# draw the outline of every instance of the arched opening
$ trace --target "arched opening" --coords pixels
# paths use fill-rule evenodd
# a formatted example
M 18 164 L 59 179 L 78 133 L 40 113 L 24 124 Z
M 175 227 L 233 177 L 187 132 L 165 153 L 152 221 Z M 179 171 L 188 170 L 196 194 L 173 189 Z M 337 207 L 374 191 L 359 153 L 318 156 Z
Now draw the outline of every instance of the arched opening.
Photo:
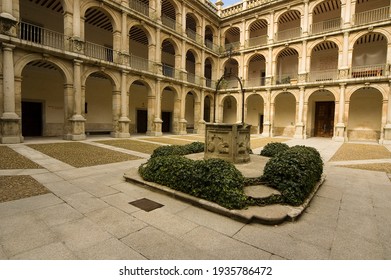
M 350 99 L 347 131 L 349 140 L 362 140 L 377 141 L 380 139 L 381 129 L 382 107 L 383 96 L 382 96 L 381 92 L 374 88 L 361 88 L 353 93 Z
M 237 60 L 230 58 L 232 59 L 227 60 L 225 64 L 224 65 L 224 75 L 226 76 L 222 82 L 220 83 L 220 87 L 223 88 L 235 88 L 239 87 L 237 78 L 235 77 L 238 77 L 239 67 Z
M 195 83 L 199 81 L 196 81 L 196 62 L 195 57 L 192 51 L 188 50 L 186 54 L 186 65 L 187 77 L 187 81 L 191 83 Z
M 238 50 L 240 47 L 240 29 L 237 27 L 230 27 L 225 33 L 225 40 L 224 44 L 225 48 L 225 51 L 234 50 Z
M 167 39 L 163 41 L 162 46 L 162 51 L 161 58 L 163 70 L 163 75 L 169 77 L 176 77 L 175 64 L 175 49 L 172 43 Z
M 149 41 L 147 36 L 145 32 L 142 27 L 137 26 L 133 26 L 129 32 L 129 45 L 130 63 L 129 63 L 131 67 L 136 69 L 143 70 L 148 70 L 149 48 Z
M 354 17 L 354 25 L 361 25 L 376 22 L 382 21 L 389 20 L 390 2 L 387 0 L 357 0 L 356 3 Z
M 250 87 L 263 86 L 265 85 L 266 67 L 266 61 L 264 56 L 260 54 L 256 54 L 251 57 L 251 58 L 248 65 L 248 81 L 247 79 L 246 87 Z
M 223 123 L 236 123 L 237 121 L 237 103 L 236 99 L 232 96 L 226 96 L 223 100 Z
M 64 36 L 64 20 L 63 15 L 64 11 L 60 0 L 55 1 L 19 1 L 20 13 L 20 21 L 18 27 L 18 35 L 20 39 L 43 45 L 61 49 L 64 49 L 65 45 Z
M 205 29 L 205 33 L 204 37 L 205 45 L 206 47 L 212 50 L 214 50 L 214 35 L 213 30 L 210 26 L 206 26 Z
M 362 78 L 380 76 L 386 76 L 387 58 L 387 46 L 388 42 L 384 35 L 377 33 L 370 33 L 360 37 L 355 43 L 353 49 L 352 66 L 352 70 L 351 72 L 352 78 Z
M 188 92 L 186 95 L 185 106 L 185 118 L 187 122 L 186 127 L 187 134 L 188 133 L 193 133 L 195 128 L 195 97 L 193 93 L 192 92 Z
M 149 126 L 152 121 L 149 117 L 150 112 L 148 112 L 148 100 L 149 88 L 142 80 L 138 80 L 133 82 L 129 90 L 129 114 L 130 124 L 129 128 L 131 133 L 147 133 Z
M 197 33 L 197 22 L 196 17 L 192 14 L 188 13 L 187 15 L 186 13 L 186 33 L 187 37 L 195 41 L 200 42 L 202 37 L 198 34 Z
M 280 136 L 293 137 L 295 130 L 296 103 L 296 99 L 295 99 L 294 95 L 288 92 L 281 92 L 275 99 L 275 110 L 273 128 L 273 132 L 274 130 L 273 136 Z
M 249 38 L 247 43 L 247 47 L 251 47 L 262 46 L 266 44 L 267 42 L 267 31 L 268 25 L 267 21 L 262 19 L 263 20 L 257 20 L 250 25 L 249 30 L 250 31 Z
M 319 81 L 338 80 L 338 60 L 339 50 L 337 45 L 334 42 L 326 41 L 316 45 L 313 49 L 311 55 L 311 61 L 309 77 L 309 81 Z
M 313 22 L 311 26 L 311 30 L 312 34 L 317 34 L 325 32 L 329 32 L 331 31 L 340 29 L 342 20 L 341 17 L 341 0 L 327 0 L 320 3 L 314 7 L 313 12 Z
M 112 62 L 113 60 L 113 27 L 110 18 L 99 8 L 88 8 L 84 16 L 85 20 L 85 40 L 84 51 L 85 55 L 95 58 Z
M 253 94 L 247 98 L 247 108 L 246 123 L 251 125 L 251 133 L 255 134 L 256 133 L 261 133 L 263 132 L 264 112 L 264 103 L 263 99 L 260 95 L 254 94 Z
M 211 122 L 212 116 L 211 118 L 212 108 L 212 104 L 211 99 L 209 95 L 206 95 L 204 99 L 204 115 L 203 117 L 204 121 L 208 123 Z
M 27 64 L 22 71 L 21 96 L 22 135 L 25 137 L 38 136 L 60 136 L 64 134 L 64 121 L 65 117 L 64 100 L 64 79 L 58 67 L 51 63 L 46 61 L 34 61 Z
M 301 15 L 299 11 L 295 10 L 291 10 L 284 13 L 279 17 L 278 24 L 278 31 L 276 35 L 276 40 L 278 41 L 282 41 L 297 38 L 301 36 L 301 30 L 300 23 Z
M 306 126 L 307 128 L 306 134 L 310 137 L 327 137 L 331 138 L 334 134 L 335 104 L 335 100 L 334 96 L 330 91 L 326 90 L 318 90 L 312 93 L 308 101 L 307 122 Z
M 162 93 L 161 106 L 161 118 L 163 122 L 162 125 L 162 132 L 165 133 L 172 133 L 176 131 L 177 131 L 179 113 L 178 110 L 178 106 L 175 106 L 176 99 L 175 101 L 176 92 L 171 87 L 165 87 Z
M 161 18 L 163 25 L 164 25 L 174 30 L 176 30 L 176 11 L 175 7 L 171 1 L 169 0 L 162 0 L 161 7 Z
M 292 84 L 297 83 L 298 71 L 298 60 L 299 56 L 296 50 L 291 48 L 287 48 L 282 51 L 278 54 L 277 61 L 276 84 Z
M 113 85 L 111 80 L 104 72 L 93 72 L 87 79 L 85 85 L 84 111 L 83 114 L 86 120 L 85 129 L 87 135 L 94 134 L 105 134 L 113 131 Z
M 213 88 L 212 79 L 212 63 L 210 59 L 208 57 L 205 61 L 204 66 L 204 76 L 206 80 L 206 86 L 211 88 L 212 86 Z

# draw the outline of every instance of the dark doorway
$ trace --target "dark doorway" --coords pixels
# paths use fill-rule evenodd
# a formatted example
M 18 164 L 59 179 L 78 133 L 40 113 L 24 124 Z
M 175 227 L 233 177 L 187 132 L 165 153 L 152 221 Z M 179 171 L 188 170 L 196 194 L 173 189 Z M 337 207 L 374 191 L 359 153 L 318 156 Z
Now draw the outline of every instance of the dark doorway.
M 25 136 L 42 136 L 42 123 L 43 109 L 42 102 L 32 102 L 22 101 L 22 135 Z
M 171 132 L 171 119 L 172 113 L 170 112 L 162 112 L 162 122 L 163 120 L 162 127 L 162 132 Z
M 259 115 L 260 118 L 259 121 L 260 119 L 259 124 L 259 134 L 262 134 L 263 132 L 264 115 Z
M 328 102 L 316 102 L 315 119 L 315 127 L 314 136 L 317 137 L 332 137 L 333 135 L 334 123 L 334 116 L 335 104 L 332 100 Z
M 137 127 L 136 129 L 137 133 L 146 133 L 147 131 L 148 114 L 147 110 L 137 110 Z
M 205 96 L 204 103 L 204 121 L 206 122 L 210 122 L 210 118 L 211 106 L 210 98 L 207 96 L 206 98 Z

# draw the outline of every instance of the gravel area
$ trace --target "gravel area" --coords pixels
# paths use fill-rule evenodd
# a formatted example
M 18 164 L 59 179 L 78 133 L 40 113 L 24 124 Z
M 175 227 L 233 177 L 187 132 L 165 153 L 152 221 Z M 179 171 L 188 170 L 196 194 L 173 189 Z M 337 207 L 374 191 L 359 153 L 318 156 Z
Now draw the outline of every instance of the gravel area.
M 130 150 L 148 154 L 152 154 L 153 150 L 155 149 L 161 146 L 162 145 L 157 144 L 149 143 L 141 141 L 125 139 L 120 139 L 122 140 L 107 140 L 97 141 L 95 142 L 103 144 Z
M 178 139 L 163 137 L 152 137 L 150 138 L 139 138 L 140 140 L 144 140 L 154 142 L 165 144 L 176 145 L 184 145 L 192 143 L 189 141 Z M 196 139 L 195 141 L 197 141 Z
M 32 144 L 28 145 L 28 146 L 56 159 L 78 168 L 112 163 L 133 160 L 140 158 L 138 157 L 115 151 L 91 145 L 80 142 L 71 142 L 69 143 L 60 143 L 38 144 Z
M 35 163 L 29 159 L 21 155 L 10 148 L 6 146 L 0 146 L 0 153 L 1 157 L 0 164 L 0 169 L 38 169 L 42 168 L 41 166 Z
M 386 159 L 391 158 L 391 153 L 386 147 L 379 145 L 364 144 L 344 143 L 331 159 L 330 161 L 340 161 L 359 160 L 382 159 Z
M 271 142 L 284 142 L 290 139 L 282 138 L 255 138 L 257 139 L 251 138 L 250 141 L 251 149 L 254 149 L 262 147 Z
M 339 167 L 344 167 L 356 169 L 360 169 L 372 171 L 378 171 L 382 172 L 391 173 L 391 163 L 375 163 L 373 164 L 366 164 L 348 165 L 339 165 Z
M 45 194 L 51 192 L 30 176 L 0 176 L 0 203 L 29 197 L 34 196 Z

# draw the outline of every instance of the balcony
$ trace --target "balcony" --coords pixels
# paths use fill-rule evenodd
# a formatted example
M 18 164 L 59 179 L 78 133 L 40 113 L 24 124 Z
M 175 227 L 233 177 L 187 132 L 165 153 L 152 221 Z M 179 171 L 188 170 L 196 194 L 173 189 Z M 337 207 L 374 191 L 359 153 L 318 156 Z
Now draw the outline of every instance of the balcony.
M 58 49 L 64 50 L 65 46 L 65 35 L 61 33 L 49 30 L 39 26 L 23 22 L 20 22 L 18 26 L 18 35 L 20 39 L 24 40 L 41 45 L 51 47 Z
M 354 24 L 357 25 L 362 25 L 379 21 L 381 21 L 389 19 L 390 15 L 389 14 L 390 7 L 388 6 L 363 12 L 355 14 L 354 17 Z
M 297 28 L 293 28 L 277 32 L 276 35 L 276 40 L 279 41 L 283 41 L 297 38 L 301 37 L 302 31 L 301 32 L 301 27 L 295 27 Z
M 195 32 L 194 30 L 187 28 L 186 30 L 186 34 L 188 38 L 200 44 L 202 43 L 202 36 Z
M 111 48 L 96 44 L 89 42 L 85 42 L 84 49 L 84 54 L 87 56 L 98 59 L 103 60 L 110 62 L 113 62 L 113 49 Z
M 342 18 L 337 18 L 333 19 L 315 23 L 311 25 L 311 33 L 314 34 L 318 34 L 326 32 L 330 32 L 332 31 L 339 30 L 341 27 Z
M 260 36 L 247 39 L 245 45 L 247 48 L 252 47 L 260 46 L 265 45 L 267 44 L 267 40 L 268 36 L 267 35 L 264 35 Z
M 129 7 L 134 10 L 138 12 L 147 16 L 149 16 L 153 11 L 148 5 L 138 0 L 129 0 Z
M 324 69 L 326 70 L 322 70 L 310 71 L 308 75 L 308 81 L 313 82 L 333 81 L 338 80 L 339 76 L 339 72 L 338 69 Z
M 181 32 L 181 26 L 173 19 L 163 14 L 162 14 L 161 18 L 162 22 L 163 25 L 177 32 Z
M 255 87 L 264 86 L 265 84 L 265 78 L 263 77 L 259 77 L 261 78 L 251 78 L 246 81 L 244 85 L 246 88 L 249 87 Z
M 355 66 L 351 68 L 351 78 L 363 78 L 378 77 L 382 77 L 386 76 L 387 66 L 386 64 L 380 64 L 376 65 Z
M 178 79 L 180 79 L 180 71 L 175 68 L 169 65 L 163 63 L 162 68 L 162 74 L 167 77 Z
M 241 45 L 239 41 L 237 42 L 229 43 L 225 44 L 224 48 L 224 52 L 225 50 L 226 52 L 232 50 L 239 50 Z
M 205 40 L 205 46 L 209 49 L 215 52 L 219 52 L 220 48 L 221 47 L 215 44 L 211 41 L 209 40 Z
M 285 74 L 277 75 L 275 78 L 275 84 L 278 85 L 292 85 L 297 84 L 297 80 L 298 74 L 296 73 L 291 73 L 289 74 Z

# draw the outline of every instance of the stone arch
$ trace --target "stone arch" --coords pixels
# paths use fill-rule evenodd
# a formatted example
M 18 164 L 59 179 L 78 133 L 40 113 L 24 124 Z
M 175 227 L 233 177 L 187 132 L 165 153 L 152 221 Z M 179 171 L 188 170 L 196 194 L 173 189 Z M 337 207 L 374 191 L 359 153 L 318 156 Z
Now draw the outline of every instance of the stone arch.
M 364 140 L 377 141 L 381 138 L 382 130 L 383 93 L 374 87 L 361 87 L 353 92 L 349 97 L 349 109 L 347 123 L 347 136 L 349 140 Z
M 227 95 L 222 98 L 221 103 L 222 108 L 221 112 L 222 114 L 222 118 L 221 118 L 223 123 L 235 123 L 239 120 L 237 118 L 238 104 L 239 104 L 236 96 L 232 95 Z
M 274 97 L 272 103 L 274 103 L 274 116 L 272 132 L 273 130 L 273 136 L 280 136 L 293 137 L 295 132 L 296 116 L 296 102 L 297 98 L 293 93 L 289 92 L 278 92 Z
M 149 83 L 143 79 L 139 77 L 132 77 L 129 81 L 129 85 L 128 89 L 129 93 L 129 101 L 128 106 L 130 123 L 129 124 L 129 133 L 146 133 L 151 130 L 153 124 L 154 116 L 153 103 L 149 103 L 153 101 L 148 97 L 152 96 L 152 91 L 151 87 Z
M 251 93 L 246 97 L 245 102 L 245 122 L 251 125 L 251 133 L 261 133 L 263 132 L 264 112 L 264 103 L 265 105 L 264 97 L 259 93 Z
M 104 13 L 110 20 L 113 28 L 113 32 L 118 31 L 120 31 L 121 22 L 121 18 L 119 13 L 114 12 L 111 8 L 107 6 L 103 6 L 99 5 L 96 1 L 92 0 L 88 0 L 86 1 L 81 1 L 80 10 L 80 14 L 83 18 L 84 17 L 86 12 L 89 8 L 94 8 Z
M 113 91 L 119 91 L 120 89 L 120 83 L 119 76 L 114 72 L 110 70 L 109 71 L 105 70 L 98 69 L 96 68 L 92 68 L 88 67 L 82 74 L 82 80 L 81 78 L 82 85 L 86 85 L 85 84 L 87 80 L 92 74 L 97 73 L 100 75 L 106 76 L 107 79 L 111 82 L 113 89 Z

